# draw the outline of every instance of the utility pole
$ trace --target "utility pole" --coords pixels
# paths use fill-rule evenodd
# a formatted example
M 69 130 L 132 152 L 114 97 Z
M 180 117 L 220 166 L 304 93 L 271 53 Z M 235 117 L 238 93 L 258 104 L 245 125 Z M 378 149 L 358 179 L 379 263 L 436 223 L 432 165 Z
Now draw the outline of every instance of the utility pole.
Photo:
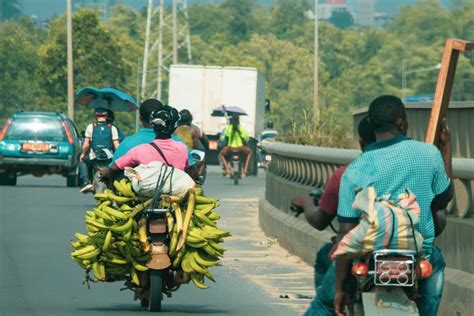
M 319 135 L 320 123 L 320 119 L 319 96 L 318 98 L 319 90 L 318 70 L 319 58 L 319 45 L 318 22 L 318 1 L 320 0 L 315 0 L 314 3 L 314 72 L 313 85 L 314 83 L 313 90 L 313 109 L 314 121 L 318 135 Z
M 68 117 L 74 122 L 74 83 L 73 78 L 73 58 L 72 35 L 72 0 L 67 0 L 67 66 L 68 100 Z
M 171 0 L 172 8 L 171 12 L 165 10 L 167 2 L 166 0 L 159 0 L 158 9 L 153 8 L 154 0 L 148 0 L 147 24 L 146 27 L 143 69 L 141 89 L 141 96 L 142 100 L 148 97 L 156 96 L 157 100 L 162 98 L 162 93 L 163 73 L 168 71 L 171 64 L 175 64 L 179 62 L 179 49 L 186 45 L 187 49 L 188 64 L 192 59 L 190 34 L 189 30 L 187 6 L 187 0 Z M 147 92 L 147 85 L 148 83 L 147 72 L 150 56 L 156 49 L 157 55 L 156 90 L 151 94 Z M 156 13 L 158 13 L 158 28 L 155 41 L 152 40 L 151 24 Z M 171 48 L 163 43 L 164 39 L 168 38 L 167 33 L 172 40 Z

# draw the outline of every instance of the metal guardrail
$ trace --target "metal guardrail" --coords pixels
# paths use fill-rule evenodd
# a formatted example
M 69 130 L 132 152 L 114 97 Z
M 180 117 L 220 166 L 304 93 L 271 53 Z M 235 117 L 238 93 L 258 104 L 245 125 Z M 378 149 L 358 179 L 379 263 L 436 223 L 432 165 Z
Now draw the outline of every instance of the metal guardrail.
M 335 169 L 342 165 L 348 164 L 359 155 L 360 151 L 288 144 L 277 142 L 263 141 L 263 148 L 272 155 L 272 160 L 267 173 L 266 199 L 275 207 L 287 213 L 293 197 L 306 191 L 310 191 L 317 187 L 323 187 Z M 453 158 L 453 172 L 455 179 L 455 186 L 456 194 L 448 209 L 449 214 L 463 218 L 474 217 L 474 159 L 467 159 Z

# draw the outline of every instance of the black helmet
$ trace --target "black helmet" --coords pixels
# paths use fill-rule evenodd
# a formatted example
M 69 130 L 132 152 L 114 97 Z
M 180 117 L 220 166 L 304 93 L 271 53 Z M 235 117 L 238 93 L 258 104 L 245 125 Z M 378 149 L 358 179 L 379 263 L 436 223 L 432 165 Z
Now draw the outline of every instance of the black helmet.
M 113 123 L 115 119 L 115 115 L 113 111 L 109 109 L 107 109 L 107 120 L 109 123 Z
M 267 122 L 267 128 L 272 129 L 273 129 L 274 125 L 273 121 L 271 120 Z
M 164 105 L 158 109 L 153 111 L 150 116 L 150 122 L 156 132 L 166 135 L 170 135 L 176 130 L 178 123 L 179 119 L 179 115 L 178 111 L 174 108 L 168 105 Z
M 193 119 L 192 115 L 189 110 L 186 109 L 179 111 L 180 119 L 178 124 L 181 125 L 191 125 Z
M 108 110 L 104 108 L 100 107 L 99 107 L 95 109 L 95 116 L 103 117 L 108 116 Z

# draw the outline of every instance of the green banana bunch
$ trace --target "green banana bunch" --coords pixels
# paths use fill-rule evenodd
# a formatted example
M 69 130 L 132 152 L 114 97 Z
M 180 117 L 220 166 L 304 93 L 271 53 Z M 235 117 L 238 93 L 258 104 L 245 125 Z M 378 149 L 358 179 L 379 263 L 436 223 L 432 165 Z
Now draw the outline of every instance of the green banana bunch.
M 209 270 L 209 268 L 218 265 L 221 257 L 223 257 L 225 249 L 218 244 L 223 242 L 225 237 L 231 236 L 229 232 L 222 230 L 217 227 L 217 221 L 222 217 L 213 210 L 218 207 L 216 199 L 207 198 L 202 195 L 202 189 L 195 189 L 194 208 L 188 228 L 183 221 L 183 214 L 186 215 L 188 211 L 186 196 L 183 200 L 174 210 L 175 220 L 172 227 L 169 231 L 170 238 L 169 247 L 169 253 L 172 263 L 174 269 L 180 269 L 190 275 L 192 281 L 198 288 L 205 289 L 209 287 L 204 281 L 206 278 L 215 283 L 215 278 Z M 181 233 L 186 232 L 185 241 L 185 246 L 178 250 L 176 244 Z M 186 209 L 186 212 L 182 214 L 181 210 Z
M 139 225 L 134 217 L 151 204 L 151 200 L 143 201 L 137 198 L 128 179 L 113 182 L 117 193 L 107 189 L 104 193 L 94 195 L 98 205 L 92 210 L 86 211 L 85 222 L 88 234 L 75 233 L 76 240 L 70 242 L 74 250 L 71 254 L 71 258 L 78 263 L 80 267 L 86 270 L 86 280 L 103 281 L 131 280 L 136 286 L 140 285 L 139 274 L 147 270 L 146 265 L 150 258 L 149 250 L 143 250 L 140 245 L 140 238 L 138 234 Z M 92 278 L 88 275 L 92 272 Z

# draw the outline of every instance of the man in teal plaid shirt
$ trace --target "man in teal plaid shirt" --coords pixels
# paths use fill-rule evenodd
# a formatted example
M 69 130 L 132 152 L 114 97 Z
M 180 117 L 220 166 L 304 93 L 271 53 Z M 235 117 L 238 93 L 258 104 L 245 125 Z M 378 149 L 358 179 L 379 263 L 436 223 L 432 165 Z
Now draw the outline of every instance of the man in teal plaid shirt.
M 449 131 L 444 123 L 441 132 L 439 149 L 432 145 L 408 139 L 406 135 L 408 125 L 405 107 L 399 98 L 392 96 L 382 96 L 375 99 L 369 106 L 369 119 L 375 131 L 377 141 L 367 147 L 365 151 L 350 164 L 343 176 L 339 193 L 338 218 L 340 225 L 339 236 L 343 236 L 358 224 L 360 213 L 355 211 L 352 207 L 356 188 L 365 188 L 369 186 L 374 186 L 378 194 L 396 196 L 408 189 L 414 193 L 420 206 L 420 222 L 417 228 L 424 237 L 423 250 L 425 257 L 429 259 L 433 267 L 433 273 L 431 277 L 419 282 L 419 291 L 420 297 L 416 300 L 420 315 L 436 315 L 443 291 L 445 262 L 439 248 L 433 245 L 435 234 L 435 225 L 433 219 L 441 209 L 442 213 L 453 196 L 451 157 L 452 153 Z M 343 285 L 346 279 L 350 274 L 351 260 L 345 259 L 336 259 L 336 278 L 334 304 L 336 315 L 343 315 L 343 307 L 346 296 Z

